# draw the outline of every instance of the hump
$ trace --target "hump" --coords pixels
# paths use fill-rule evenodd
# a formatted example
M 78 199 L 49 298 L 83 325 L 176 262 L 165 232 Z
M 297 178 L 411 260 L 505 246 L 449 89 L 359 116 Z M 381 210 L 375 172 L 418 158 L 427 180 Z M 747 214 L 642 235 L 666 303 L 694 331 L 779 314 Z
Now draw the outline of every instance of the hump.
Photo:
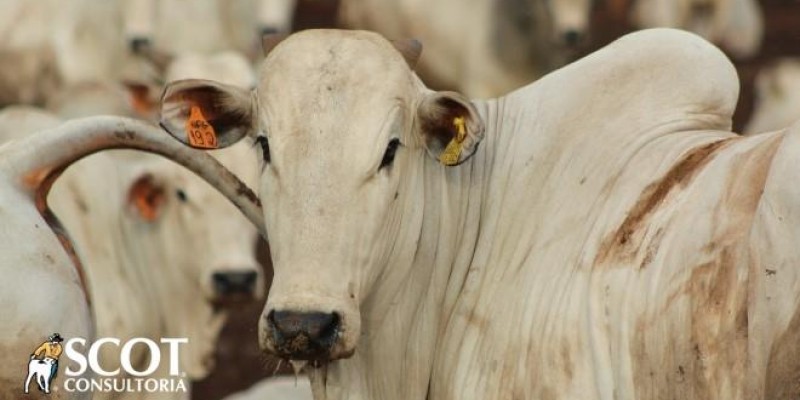
M 720 50 L 699 36 L 680 30 L 659 28 L 640 31 L 626 35 L 600 50 L 543 78 L 539 81 L 507 96 L 523 101 L 527 98 L 540 98 L 546 110 L 560 114 L 572 110 L 580 113 L 581 127 L 597 128 L 612 120 L 623 121 L 628 130 L 642 130 L 682 118 L 694 121 L 690 129 L 710 129 L 729 130 L 739 91 L 739 80 L 734 66 Z

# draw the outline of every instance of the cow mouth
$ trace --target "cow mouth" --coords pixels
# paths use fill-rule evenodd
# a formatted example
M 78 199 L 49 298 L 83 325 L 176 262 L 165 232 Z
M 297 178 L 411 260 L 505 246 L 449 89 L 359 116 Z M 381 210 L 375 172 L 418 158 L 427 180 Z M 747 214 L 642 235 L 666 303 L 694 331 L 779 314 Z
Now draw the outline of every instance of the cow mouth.
M 327 340 L 312 339 L 302 333 L 292 337 L 284 337 L 279 332 L 272 331 L 272 350 L 274 354 L 283 359 L 291 361 L 303 361 L 313 363 L 326 363 L 334 360 L 332 350 L 339 336 L 338 332 L 333 335 Z

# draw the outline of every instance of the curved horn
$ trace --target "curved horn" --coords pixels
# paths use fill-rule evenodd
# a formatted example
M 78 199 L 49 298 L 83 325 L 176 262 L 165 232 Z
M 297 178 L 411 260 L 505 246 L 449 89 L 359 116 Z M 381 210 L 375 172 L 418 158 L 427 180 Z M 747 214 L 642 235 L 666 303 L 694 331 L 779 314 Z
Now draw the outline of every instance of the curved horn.
M 15 153 L 9 163 L 14 166 L 19 177 L 21 187 L 31 194 L 40 210 L 46 209 L 46 200 L 50 187 L 64 169 L 81 158 L 102 150 L 115 149 L 134 149 L 164 156 L 190 170 L 210 184 L 228 198 L 258 229 L 265 239 L 266 234 L 260 200 L 251 189 L 211 156 L 183 145 L 159 128 L 138 120 L 119 117 L 101 116 L 70 120 L 56 127 L 24 138 L 15 143 L 22 150 Z

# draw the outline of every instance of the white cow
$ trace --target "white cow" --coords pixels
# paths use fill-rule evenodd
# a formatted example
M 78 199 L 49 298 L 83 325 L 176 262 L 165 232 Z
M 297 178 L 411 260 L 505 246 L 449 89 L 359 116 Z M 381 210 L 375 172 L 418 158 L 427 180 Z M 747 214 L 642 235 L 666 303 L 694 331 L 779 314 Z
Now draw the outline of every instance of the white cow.
M 764 27 L 763 14 L 757 0 L 635 0 L 631 14 L 633 24 L 639 28 L 668 27 L 684 29 L 694 32 L 721 46 L 737 58 L 749 58 L 755 56 L 760 49 Z
M 184 81 L 168 86 L 163 97 L 162 126 L 186 144 L 186 108 L 191 105 L 214 114 L 220 147 L 249 135 L 262 146 L 261 193 L 276 275 L 258 329 L 263 349 L 288 359 L 307 360 L 315 399 L 657 399 L 769 399 L 798 397 L 800 319 L 800 246 L 800 186 L 795 183 L 800 162 L 800 128 L 744 138 L 729 131 L 739 89 L 735 69 L 721 51 L 691 33 L 657 28 L 628 35 L 597 52 L 507 96 L 487 101 L 471 101 L 459 93 L 431 91 L 419 80 L 393 45 L 375 33 L 344 31 L 305 31 L 289 37 L 270 52 L 261 68 L 258 87 L 251 92 L 211 82 Z
M 777 130 L 789 126 L 794 122 L 800 119 L 800 60 L 787 58 L 780 60 L 773 65 L 760 71 L 756 79 L 754 108 L 752 116 L 744 130 L 746 134 L 758 133 Z
M 234 50 L 247 54 L 255 49 L 261 32 L 290 32 L 296 0 L 196 0 L 189 2 L 182 0 L 122 0 L 124 4 L 124 34 L 134 47 L 147 41 L 159 50 L 171 54 L 182 54 L 188 52 L 210 53 L 230 50 Z
M 0 148 L 0 216 L 3 222 L 0 234 L 0 268 L 3 278 L 0 282 L 0 306 L 3 310 L 3 322 L 0 326 L 0 398 L 21 398 L 23 390 L 22 384 L 31 351 L 39 345 L 44 335 L 58 331 L 68 340 L 74 337 L 94 338 L 90 315 L 89 300 L 85 287 L 82 270 L 66 232 L 48 208 L 46 199 L 51 185 L 63 170 L 78 159 L 98 151 L 113 148 L 132 148 L 161 154 L 189 168 L 218 188 L 245 212 L 249 219 L 258 225 L 262 224 L 257 200 L 241 182 L 212 159 L 177 145 L 154 128 L 142 123 L 120 118 L 99 117 L 64 123 L 59 127 L 5 143 Z M 87 394 L 66 392 L 55 387 L 47 399 L 88 398 Z M 60 368 L 77 369 L 77 365 L 62 361 Z
M 42 28 L 52 23 L 52 2 L 46 1 L 31 2 L 22 0 L 1 0 L 0 7 L 3 11 L 0 15 L 0 106 L 20 102 L 28 103 L 43 102 L 46 93 L 55 88 L 60 80 L 55 67 L 55 53 L 51 43 L 50 31 Z
M 295 0 L 200 0 L 189 2 L 178 0 L 155 1 L 151 0 L 44 0 L 33 2 L 22 0 L 0 0 L 0 91 L 0 106 L 8 104 L 41 104 L 58 89 L 86 82 L 151 78 L 158 74 L 151 62 L 158 60 L 157 68 L 164 68 L 169 61 L 161 52 L 173 55 L 195 52 L 207 54 L 215 52 L 235 50 L 253 54 L 262 32 L 282 32 L 290 30 Z M 130 47 L 138 51 L 142 41 L 149 41 L 158 48 L 161 57 L 143 59 L 131 56 Z
M 541 76 L 565 63 L 575 55 L 576 47 L 588 33 L 589 17 L 592 4 L 591 0 L 477 0 L 466 3 L 461 0 L 424 1 L 420 0 L 343 0 L 341 4 L 340 19 L 344 25 L 350 28 L 374 30 L 389 38 L 415 38 L 426 44 L 426 56 L 420 60 L 419 69 L 422 75 L 443 87 L 455 88 L 472 97 L 492 97 L 502 95 Z
M 42 104 L 55 92 L 64 86 L 71 86 L 85 81 L 112 80 L 123 78 L 148 79 L 154 72 L 148 61 L 129 58 L 122 24 L 123 18 L 121 0 L 44 0 L 33 2 L 22 0 L 0 0 L 0 9 L 4 10 L 0 18 L 0 75 L 0 105 L 21 103 L 26 104 Z

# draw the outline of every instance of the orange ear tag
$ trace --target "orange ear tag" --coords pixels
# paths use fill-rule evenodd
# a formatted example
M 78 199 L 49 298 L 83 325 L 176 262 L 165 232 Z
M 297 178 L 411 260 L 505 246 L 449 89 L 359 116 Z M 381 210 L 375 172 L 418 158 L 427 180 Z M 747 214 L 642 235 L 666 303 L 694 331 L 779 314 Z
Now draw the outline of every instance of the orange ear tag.
M 192 106 L 189 117 L 186 122 L 185 128 L 190 146 L 197 148 L 214 149 L 218 148 L 216 135 L 213 126 L 208 123 L 198 106 Z

